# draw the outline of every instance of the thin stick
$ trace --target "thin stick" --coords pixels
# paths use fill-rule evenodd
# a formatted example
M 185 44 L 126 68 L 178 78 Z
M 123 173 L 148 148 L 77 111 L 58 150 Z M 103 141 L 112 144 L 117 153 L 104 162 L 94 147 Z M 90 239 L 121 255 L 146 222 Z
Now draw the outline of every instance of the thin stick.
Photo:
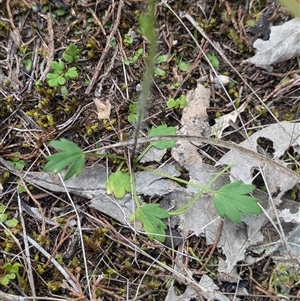
M 65 278 L 70 285 L 75 291 L 79 293 L 79 289 L 78 288 L 67 272 L 64 269 L 53 257 L 51 260 L 51 262 L 60 272 Z M 32 245 L 47 258 L 51 257 L 50 256 L 50 255 L 45 249 L 40 246 L 37 242 L 27 235 L 27 239 L 31 245 Z M 23 236 L 21 233 L 19 234 L 22 236 Z
M 18 203 L 20 214 L 20 219 L 22 226 L 23 232 L 24 250 L 25 248 L 26 260 L 27 264 L 26 271 L 27 273 L 30 286 L 33 297 L 33 300 L 35 300 L 36 296 L 36 291 L 34 282 L 33 277 L 33 273 L 32 268 L 30 255 L 29 246 L 27 238 L 26 228 L 23 215 L 22 212 L 22 208 L 20 196 L 18 193 Z
M 115 22 L 113 28 L 111 32 L 107 38 L 106 45 L 104 49 L 96 67 L 95 72 L 88 87 L 85 92 L 85 94 L 89 94 L 94 86 L 97 79 L 98 79 L 99 73 L 104 63 L 104 59 L 107 54 L 108 50 L 109 50 L 112 37 L 114 36 L 116 32 L 120 21 L 121 13 L 124 1 L 122 0 L 120 0 L 119 3 L 118 10 Z

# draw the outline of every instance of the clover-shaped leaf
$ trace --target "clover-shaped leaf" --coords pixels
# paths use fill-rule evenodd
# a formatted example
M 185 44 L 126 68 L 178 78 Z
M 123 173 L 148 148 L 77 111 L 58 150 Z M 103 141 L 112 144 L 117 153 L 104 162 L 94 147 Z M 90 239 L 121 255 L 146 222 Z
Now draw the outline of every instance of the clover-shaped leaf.
M 219 214 L 222 218 L 226 216 L 232 221 L 237 224 L 241 222 L 241 212 L 249 216 L 253 214 L 258 214 L 262 213 L 262 211 L 258 204 L 258 199 L 245 195 L 252 191 L 256 186 L 252 185 L 243 184 L 240 180 L 232 183 L 225 185 L 218 191 L 214 194 L 214 205 Z
M 51 61 L 50 64 L 51 69 L 53 72 L 54 73 L 58 74 L 62 74 L 64 70 L 64 63 L 61 61 Z
M 66 83 L 66 79 L 61 75 L 54 73 L 48 73 L 47 76 L 48 83 L 50 87 L 58 87 L 60 85 L 64 85 Z
M 141 206 L 132 214 L 130 218 L 130 222 L 133 222 L 134 220 L 138 220 L 143 223 L 144 230 L 149 238 L 151 240 L 155 239 L 161 242 L 165 242 L 165 231 L 167 228 L 166 223 L 161 220 L 170 217 L 169 212 L 161 208 L 159 204 L 146 204 Z
M 83 151 L 73 142 L 63 138 L 59 140 L 50 141 L 49 145 L 57 149 L 61 150 L 61 152 L 52 155 L 45 158 L 49 161 L 47 162 L 44 168 L 44 172 L 52 172 L 57 173 L 61 171 L 65 168 L 68 167 L 66 174 L 64 176 L 64 180 L 68 180 L 74 175 L 78 176 L 81 173 L 84 166 L 85 158 Z
M 65 77 L 70 79 L 74 79 L 78 78 L 78 75 L 76 67 L 72 67 L 70 68 L 69 68 L 65 74 Z
M 16 275 L 12 273 L 8 274 L 5 274 L 0 283 L 5 286 L 7 286 L 9 284 L 10 280 L 15 279 L 16 277 Z
M 108 194 L 112 194 L 113 193 L 116 198 L 120 199 L 124 197 L 126 193 L 126 192 L 130 192 L 131 190 L 130 176 L 126 173 L 119 171 L 117 171 L 109 176 L 106 185 L 107 192 Z
M 176 128 L 174 127 L 168 127 L 167 124 L 163 124 L 157 127 L 152 127 L 149 133 L 149 136 L 158 136 L 175 135 L 176 133 Z M 163 140 L 165 141 L 160 141 L 152 142 L 151 144 L 155 147 L 159 149 L 163 149 L 170 148 L 174 146 L 176 142 L 176 140 Z
M 79 57 L 79 51 L 78 47 L 74 44 L 70 44 L 66 49 L 63 54 L 62 56 L 63 58 L 66 62 L 70 63 L 78 61 Z

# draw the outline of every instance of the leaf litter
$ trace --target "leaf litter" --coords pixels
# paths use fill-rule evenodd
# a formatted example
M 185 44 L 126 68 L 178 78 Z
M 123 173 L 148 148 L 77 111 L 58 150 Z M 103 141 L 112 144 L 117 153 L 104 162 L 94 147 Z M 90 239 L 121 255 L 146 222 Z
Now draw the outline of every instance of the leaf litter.
M 259 39 L 256 40 L 253 45 L 257 50 L 256 55 L 244 61 L 244 63 L 250 63 L 254 64 L 258 67 L 264 68 L 269 71 L 273 70 L 272 64 L 273 65 L 280 62 L 286 61 L 292 58 L 300 55 L 300 20 L 297 17 L 279 26 L 272 26 L 271 31 L 270 38 L 266 41 Z
M 106 194 L 107 169 L 100 166 L 84 168 L 82 175 L 76 178 L 72 178 L 65 182 L 65 188 L 59 177 L 45 173 L 28 172 L 24 178 L 34 185 L 56 192 L 68 190 L 69 192 L 83 196 L 91 200 L 89 206 L 98 210 L 114 218 L 123 224 L 128 224 L 129 218 L 134 211 L 134 206 L 130 195 L 126 194 L 122 199 L 118 200 Z M 264 236 L 261 232 L 261 226 L 266 224 L 266 218 L 262 215 L 251 217 L 242 216 L 242 222 L 239 226 L 225 218 L 223 230 L 218 246 L 221 247 L 226 257 L 227 271 L 230 272 L 235 266 L 238 261 L 245 259 L 245 250 L 258 243 L 253 238 L 259 238 L 261 242 Z M 220 219 L 213 204 L 212 196 L 204 194 L 200 197 L 187 212 L 179 216 L 178 225 L 182 231 L 191 231 L 198 235 L 204 235 L 208 244 L 213 244 Z M 195 194 L 195 187 L 189 186 L 185 188 L 173 181 L 147 171 L 141 171 L 136 174 L 137 193 L 152 197 L 156 195 L 164 196 L 164 202 L 176 208 L 181 206 Z M 198 84 L 197 88 L 188 95 L 189 104 L 183 112 L 181 123 L 183 127 L 177 132 L 189 135 L 203 133 L 209 135 L 206 111 L 209 101 L 209 92 L 202 85 Z M 203 185 L 209 181 L 218 171 L 215 167 L 203 163 L 195 145 L 187 141 L 178 140 L 172 151 L 173 158 L 188 170 L 191 182 Z M 280 139 L 274 141 L 274 147 L 277 158 L 282 155 L 287 147 L 299 143 L 299 124 L 284 123 L 273 125 L 254 134 L 247 143 L 255 143 L 254 138 L 261 136 L 275 137 L 280 133 Z M 232 172 L 242 180 L 249 183 L 249 170 L 242 163 L 243 169 L 238 168 L 245 159 L 242 153 L 235 152 L 234 156 L 227 157 L 234 152 L 230 150 L 217 164 L 231 164 L 233 159 L 237 164 L 231 168 Z M 224 174 L 213 183 L 213 189 L 218 189 L 229 183 L 229 178 Z M 175 163 L 163 166 L 162 171 L 179 176 Z M 289 215 L 286 209 L 282 215 L 286 220 L 295 222 L 295 214 Z M 259 191 L 259 199 L 261 204 L 267 203 L 268 195 Z M 292 183 L 286 186 L 284 180 L 279 187 L 286 190 L 297 183 L 289 179 Z M 284 133 L 288 136 L 282 135 L 281 128 Z M 194 101 L 197 109 L 193 108 Z M 240 144 L 245 148 L 244 142 Z

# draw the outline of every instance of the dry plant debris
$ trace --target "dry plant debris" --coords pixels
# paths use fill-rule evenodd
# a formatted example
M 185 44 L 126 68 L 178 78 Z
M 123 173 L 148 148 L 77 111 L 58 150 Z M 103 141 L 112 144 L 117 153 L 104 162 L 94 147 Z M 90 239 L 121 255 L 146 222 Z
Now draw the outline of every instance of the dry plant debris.
M 106 158 L 115 155 L 129 158 L 135 128 L 128 117 L 137 113 L 129 107 L 138 101 L 149 45 L 139 28 L 138 18 L 146 10 L 144 1 L 21 1 L 9 0 L 0 2 L 0 122 L 0 165 L 1 203 L 0 300 L 169 300 L 279 300 L 285 298 L 296 300 L 300 299 L 299 270 L 299 200 L 299 153 L 299 78 L 298 45 L 298 23 L 290 17 L 285 9 L 273 1 L 250 1 L 246 7 L 244 1 L 157 1 L 156 19 L 159 42 L 153 85 L 147 106 L 147 115 L 140 135 L 146 135 L 152 125 L 176 126 L 181 137 L 171 151 L 156 155 L 148 153 L 144 165 L 182 179 L 204 185 L 219 171 L 218 165 L 235 162 L 228 175 L 224 175 L 212 184 L 215 190 L 237 178 L 257 186 L 254 194 L 260 201 L 264 214 L 250 217 L 244 216 L 240 225 L 221 219 L 216 212 L 210 195 L 202 195 L 184 215 L 166 221 L 170 238 L 178 238 L 178 243 L 149 241 L 137 224 L 129 225 L 129 218 L 135 208 L 130 193 L 119 200 L 106 193 L 107 176 L 118 168 L 120 161 L 95 157 L 87 159 L 87 166 L 80 176 L 63 181 L 61 176 L 42 172 L 46 156 L 53 152 L 48 142 L 62 138 L 71 140 L 86 152 L 97 149 L 106 152 Z M 167 209 L 173 209 L 185 203 L 197 193 L 195 188 L 147 171 L 135 171 L 136 191 L 146 202 L 158 204 Z M 170 99 L 178 100 L 186 98 L 188 104 L 183 110 L 180 105 L 170 110 L 167 104 Z M 284 28 L 295 22 L 296 30 L 284 34 L 285 38 L 275 42 L 273 36 L 280 37 Z M 48 73 L 60 82 L 54 86 L 46 82 Z M 215 79 L 221 75 L 230 82 L 216 85 Z M 139 140 L 139 151 L 143 150 L 142 144 L 152 140 L 146 137 Z M 52 61 L 56 61 L 60 73 L 50 68 Z M 262 48 L 255 49 L 260 38 L 264 39 Z M 273 66 L 272 71 L 260 69 L 262 65 Z M 67 72 L 76 68 L 78 77 Z M 264 48 L 271 43 L 277 47 Z

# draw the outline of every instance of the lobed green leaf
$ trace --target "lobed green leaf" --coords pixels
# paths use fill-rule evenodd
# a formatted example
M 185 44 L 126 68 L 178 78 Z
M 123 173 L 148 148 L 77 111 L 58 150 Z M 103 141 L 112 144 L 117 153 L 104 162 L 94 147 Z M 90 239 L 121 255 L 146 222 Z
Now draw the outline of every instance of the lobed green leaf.
M 64 180 L 68 180 L 74 175 L 78 176 L 81 173 L 84 166 L 85 158 L 83 151 L 73 142 L 63 138 L 59 140 L 50 141 L 49 145 L 53 147 L 62 151 L 62 152 L 54 154 L 50 156 L 46 157 L 47 161 L 48 161 L 44 167 L 44 172 L 52 172 L 57 173 L 61 171 L 68 166 L 68 168 L 64 176 Z
M 78 61 L 79 57 L 79 51 L 78 47 L 74 44 L 70 44 L 66 49 L 63 54 L 62 56 L 65 61 L 69 63 L 75 62 Z
M 243 184 L 240 180 L 223 186 L 220 190 L 215 193 L 214 198 L 214 205 L 219 214 L 222 218 L 226 216 L 232 221 L 237 224 L 241 222 L 241 212 L 249 216 L 253 214 L 258 214 L 262 213 L 262 211 L 258 204 L 259 200 L 253 197 L 245 195 L 252 191 L 255 187 L 252 185 Z
M 130 218 L 130 222 L 133 222 L 135 220 L 139 220 L 143 225 L 144 230 L 150 240 L 156 239 L 161 242 L 165 242 L 165 231 L 167 228 L 166 223 L 161 220 L 170 217 L 169 212 L 161 208 L 159 204 L 146 204 L 141 206 L 134 212 Z
M 156 136 L 175 135 L 176 133 L 176 128 L 174 127 L 169 127 L 165 124 L 163 124 L 157 127 L 152 127 L 149 133 L 149 136 Z M 151 144 L 155 147 L 159 149 L 164 149 L 173 147 L 176 143 L 176 140 L 168 140 L 164 141 L 160 141 L 152 142 Z
M 130 192 L 131 190 L 130 176 L 126 173 L 119 171 L 117 171 L 109 176 L 106 185 L 107 192 L 108 194 L 112 194 L 113 193 L 116 198 L 120 199 L 124 197 L 126 193 L 126 192 Z

